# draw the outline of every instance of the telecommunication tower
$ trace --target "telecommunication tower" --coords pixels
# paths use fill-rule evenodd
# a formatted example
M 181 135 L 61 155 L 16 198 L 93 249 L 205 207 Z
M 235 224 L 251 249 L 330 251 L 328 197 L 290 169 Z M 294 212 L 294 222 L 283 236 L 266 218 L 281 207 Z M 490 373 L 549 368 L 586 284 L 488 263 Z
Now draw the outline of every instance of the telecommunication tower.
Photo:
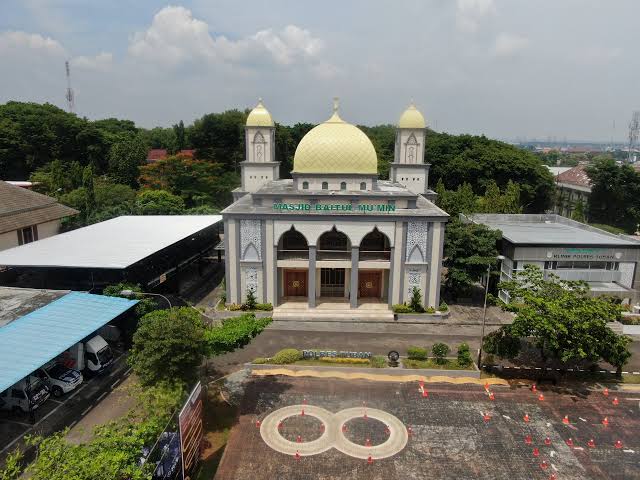
M 67 104 L 69 112 L 73 113 L 75 109 L 74 97 L 74 93 L 71 87 L 70 73 L 70 69 L 69 62 L 65 61 L 66 74 L 67 82 L 67 88 L 65 97 L 67 101 Z

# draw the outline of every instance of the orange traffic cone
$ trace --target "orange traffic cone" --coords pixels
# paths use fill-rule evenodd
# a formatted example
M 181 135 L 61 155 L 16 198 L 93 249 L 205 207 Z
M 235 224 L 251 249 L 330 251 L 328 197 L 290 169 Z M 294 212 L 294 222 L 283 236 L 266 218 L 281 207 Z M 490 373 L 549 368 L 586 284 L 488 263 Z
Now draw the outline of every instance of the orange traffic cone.
M 281 421 L 280 420 L 277 426 L 278 430 L 281 430 L 283 426 L 283 422 Z
M 296 450 L 295 456 L 296 460 L 300 460 L 300 456 L 301 457 L 298 450 Z
M 527 423 L 530 421 L 530 417 L 529 417 L 528 413 L 526 413 L 523 418 L 524 422 Z
M 609 424 L 608 418 L 606 417 L 604 417 L 604 419 L 602 421 L 603 426 L 607 427 Z
M 297 435 L 297 443 L 301 443 L 302 442 L 302 438 L 301 435 Z
M 554 472 L 549 476 L 549 480 L 557 480 L 557 476 L 555 472 Z
M 551 441 L 550 437 L 547 436 L 544 441 L 544 443 L 546 446 L 550 446 L 552 442 Z
M 567 446 L 572 447 L 573 447 L 574 443 L 572 439 L 573 438 L 570 438 L 566 440 L 566 442 Z
M 544 397 L 543 393 L 540 393 L 538 397 L 539 402 L 540 401 L 544 401 Z
M 529 434 L 525 436 L 525 443 L 529 445 L 532 443 L 532 438 L 530 434 Z
M 588 447 L 593 448 L 595 448 L 595 443 L 593 439 L 590 439 L 587 443 Z
M 608 388 L 605 387 L 604 392 L 603 390 L 603 394 L 606 398 L 609 394 L 609 392 Z
M 390 435 L 390 428 L 387 426 L 385 426 L 385 434 Z
M 543 460 L 540 465 L 540 467 L 542 470 L 546 470 L 547 469 L 549 465 L 547 461 L 545 460 Z
M 493 392 L 489 392 L 489 398 L 492 402 L 493 401 L 495 400 L 495 396 Z
M 484 389 L 487 391 L 488 391 L 490 387 L 487 381 L 484 385 Z
M 366 447 L 371 447 L 371 442 L 369 438 L 367 438 L 365 444 Z
M 570 422 L 568 416 L 569 415 L 565 415 L 562 421 L 564 425 L 565 424 L 569 424 Z
M 346 424 L 343 424 L 341 428 L 342 432 L 347 432 L 347 428 Z
M 422 396 L 423 398 L 427 398 L 428 397 L 428 393 L 425 387 L 424 389 L 423 387 L 422 392 Z
M 424 388 L 424 380 L 419 380 L 419 388 L 422 389 Z
M 616 449 L 621 449 L 623 446 L 622 442 L 620 441 L 622 440 L 617 440 L 614 445 Z
M 533 456 L 535 457 L 539 457 L 540 454 L 539 451 L 538 447 L 534 447 L 533 452 Z
M 535 384 L 532 384 L 531 389 L 531 390 L 534 394 L 537 390 L 537 388 Z
M 407 433 L 409 437 L 411 437 L 413 433 L 412 429 L 411 427 L 407 427 Z
M 613 401 L 612 402 L 613 405 L 615 406 L 619 405 L 619 402 L 617 397 L 614 397 Z
M 373 464 L 373 459 L 371 455 L 369 455 L 367 459 L 367 463 L 370 465 Z
M 490 421 L 491 417 L 488 413 L 484 413 L 483 416 L 484 421 L 486 422 Z
M 257 428 L 259 428 L 261 424 L 260 420 L 256 420 L 256 423 L 255 424 Z
M 304 408 L 302 408 L 301 412 L 301 416 L 304 416 L 305 414 Z

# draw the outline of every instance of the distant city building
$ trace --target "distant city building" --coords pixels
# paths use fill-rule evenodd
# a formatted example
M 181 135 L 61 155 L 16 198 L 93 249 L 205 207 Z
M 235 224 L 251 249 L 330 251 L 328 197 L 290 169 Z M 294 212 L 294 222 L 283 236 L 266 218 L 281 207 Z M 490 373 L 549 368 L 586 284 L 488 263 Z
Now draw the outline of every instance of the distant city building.
M 80 213 L 76 210 L 58 203 L 56 199 L 0 180 L 0 250 L 4 250 L 55 235 L 59 233 L 62 219 Z
M 585 165 L 581 164 L 572 168 L 560 167 L 548 167 L 555 176 L 555 194 L 554 199 L 553 212 L 566 217 L 571 218 L 575 211 L 577 205 L 581 203 L 585 214 L 592 188 L 591 181 L 586 172 Z M 558 173 L 554 173 L 554 169 L 558 169 Z
M 461 217 L 469 221 L 502 231 L 502 238 L 499 245 L 500 254 L 504 256 L 501 267 L 501 280 L 511 280 L 516 272 L 523 270 L 525 265 L 535 265 L 544 271 L 545 275 L 554 274 L 564 280 L 581 280 L 587 282 L 593 295 L 610 295 L 620 298 L 626 303 L 637 303 L 640 286 L 640 277 L 636 271 L 640 260 L 640 242 L 630 236 L 613 234 L 555 214 L 477 214 Z M 499 296 L 505 303 L 510 300 L 505 292 L 500 291 Z
M 331 118 L 312 129 L 301 140 L 294 155 L 292 179 L 279 179 L 279 162 L 275 162 L 275 123 L 261 101 L 248 116 L 245 129 L 246 160 L 241 163 L 241 186 L 233 192 L 235 202 L 224 210 L 227 302 L 244 303 L 251 289 L 259 302 L 268 302 L 274 304 L 274 318 L 294 312 L 300 318 L 316 315 L 346 315 L 352 319 L 363 315 L 392 317 L 391 305 L 409 301 L 413 288 L 419 288 L 426 306 L 438 307 L 440 300 L 440 284 L 445 224 L 449 216 L 428 199 L 433 193 L 428 187 L 429 165 L 424 162 L 426 123 L 421 113 L 412 104 L 401 116 L 397 126 L 395 156 L 388 181 L 378 179 L 378 160 L 374 147 L 363 131 L 339 118 L 336 104 Z

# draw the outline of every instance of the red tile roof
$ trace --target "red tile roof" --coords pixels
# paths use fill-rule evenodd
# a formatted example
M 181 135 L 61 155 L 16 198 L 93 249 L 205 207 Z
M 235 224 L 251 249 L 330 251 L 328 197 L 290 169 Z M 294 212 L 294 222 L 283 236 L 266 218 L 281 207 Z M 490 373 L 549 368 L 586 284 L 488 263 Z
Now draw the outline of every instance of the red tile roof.
M 180 150 L 177 154 L 178 155 L 189 156 L 187 157 L 193 158 L 195 154 L 195 150 L 193 149 L 182 149 L 184 150 Z
M 166 149 L 150 149 L 147 155 L 147 161 L 150 162 L 154 162 L 167 157 L 168 153 Z
M 587 174 L 585 170 L 584 165 L 579 165 L 570 169 L 556 176 L 556 181 L 559 183 L 563 183 L 575 185 L 585 187 L 591 187 L 591 181 Z

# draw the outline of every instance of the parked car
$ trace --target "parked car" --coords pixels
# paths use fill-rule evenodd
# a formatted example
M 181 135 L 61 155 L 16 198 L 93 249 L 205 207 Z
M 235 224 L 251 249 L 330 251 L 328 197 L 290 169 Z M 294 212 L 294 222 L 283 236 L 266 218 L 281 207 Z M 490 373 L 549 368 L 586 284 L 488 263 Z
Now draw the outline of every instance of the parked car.
M 35 371 L 34 374 L 48 385 L 52 394 L 57 398 L 73 390 L 83 383 L 83 378 L 82 373 L 77 370 L 69 368 L 59 363 L 52 361 Z
M 0 409 L 26 412 L 33 411 L 40 407 L 50 397 L 50 391 L 48 386 L 36 376 L 30 375 L 28 385 L 26 378 L 21 380 L 6 390 L 0 393 Z

